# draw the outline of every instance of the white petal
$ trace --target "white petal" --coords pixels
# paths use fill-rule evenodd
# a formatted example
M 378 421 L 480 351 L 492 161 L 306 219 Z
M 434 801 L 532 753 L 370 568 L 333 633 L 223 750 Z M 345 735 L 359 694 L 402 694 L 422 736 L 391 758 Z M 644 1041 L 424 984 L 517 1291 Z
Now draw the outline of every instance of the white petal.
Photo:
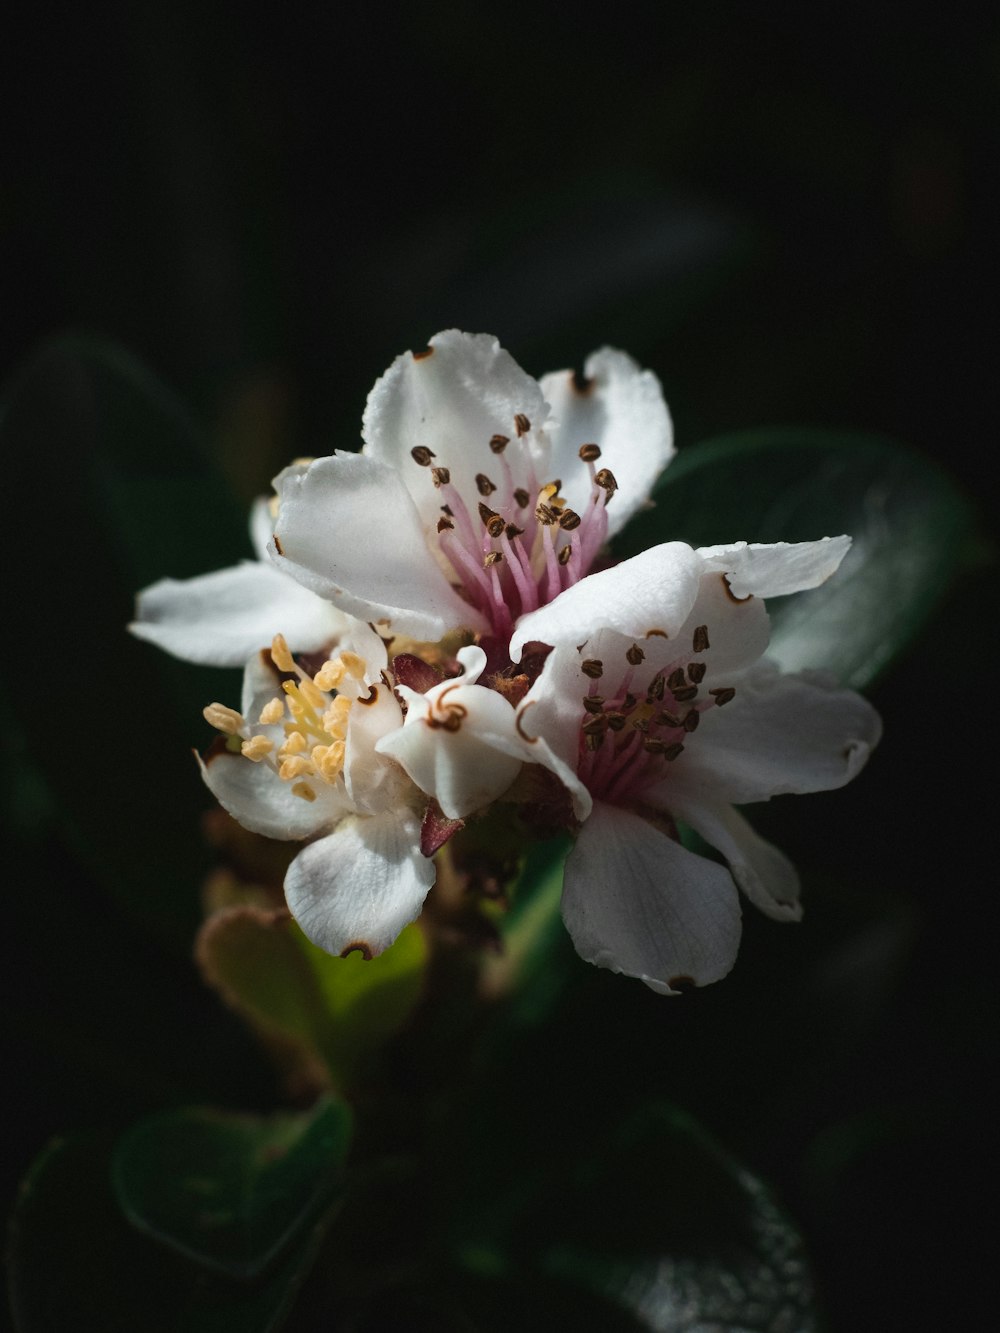
M 278 632 L 283 633 L 293 651 L 316 651 L 337 637 L 345 621 L 337 610 L 269 564 L 251 561 L 188 580 L 163 579 L 138 594 L 136 620 L 128 627 L 135 636 L 155 644 L 179 658 L 196 663 L 223 666 L 241 665 Z
M 370 458 L 346 453 L 319 459 L 303 470 L 289 469 L 275 481 L 280 493 L 280 510 L 271 549 L 277 567 L 293 575 L 303 585 L 363 621 L 388 622 L 394 632 L 437 641 L 449 628 L 485 628 L 478 614 L 458 597 L 443 575 L 427 545 L 418 513 L 399 475 L 390 468 Z
M 573 372 L 563 371 L 543 376 L 541 388 L 552 409 L 553 420 L 547 428 L 552 450 L 550 472 L 563 480 L 562 493 L 571 507 L 582 513 L 590 492 L 589 470 L 579 461 L 579 447 L 586 443 L 596 443 L 602 451 L 598 466 L 611 469 L 619 486 L 608 508 L 609 536 L 619 531 L 633 514 L 645 504 L 654 483 L 674 453 L 672 424 L 659 381 L 651 371 L 642 369 L 627 353 L 605 347 L 589 356 L 583 371 L 590 385 L 580 390 Z
M 515 485 L 526 484 L 527 450 L 519 439 L 514 417 L 519 414 L 527 418 L 534 434 L 542 427 L 549 411 L 538 383 L 525 373 L 493 337 L 448 330 L 431 338 L 429 354 L 405 353 L 396 359 L 370 392 L 363 420 L 364 454 L 397 470 L 416 501 L 425 521 L 439 517 L 439 504 L 428 471 L 412 461 L 411 449 L 426 446 L 435 454 L 434 465 L 448 468 L 453 483 L 475 512 L 477 473 L 500 473 L 500 464 L 488 446 L 492 436 L 499 434 L 510 438 L 506 459 L 515 474 Z
M 758 835 L 741 813 L 726 804 L 693 803 L 689 805 L 675 802 L 673 812 L 725 857 L 737 884 L 754 904 L 774 920 L 799 921 L 802 915 L 799 877 L 793 865 L 780 850 Z
M 682 542 L 672 542 L 653 547 L 616 566 L 591 574 L 563 592 L 549 604 L 519 619 L 510 647 L 512 661 L 519 662 L 524 646 L 530 642 L 582 645 L 600 628 L 611 629 L 640 641 L 648 635 L 674 636 L 686 621 L 697 596 L 704 566 L 696 551 Z
M 251 542 L 257 558 L 262 561 L 269 561 L 268 548 L 273 531 L 275 518 L 270 497 L 258 497 L 252 504 L 249 525 Z
M 649 796 L 656 804 L 670 806 L 672 790 L 684 798 L 741 804 L 766 800 L 775 795 L 830 790 L 841 787 L 858 774 L 881 736 L 881 722 L 873 707 L 857 693 L 839 688 L 819 675 L 782 675 L 772 663 L 763 662 L 738 682 L 735 697 L 723 707 L 703 711 L 700 725 L 659 790 Z
M 380 680 L 371 687 L 368 694 L 353 703 L 349 714 L 344 767 L 345 788 L 356 808 L 361 812 L 373 813 L 399 801 L 401 784 L 406 783 L 397 768 L 375 752 L 377 742 L 402 724 L 402 710 L 390 687 Z
M 740 542 L 731 545 L 700 548 L 699 552 L 710 568 L 726 574 L 734 597 L 758 596 L 769 597 L 789 594 L 817 587 L 834 574 L 850 547 L 851 538 L 844 535 L 810 542 L 763 544 Z
M 735 961 L 741 930 L 739 900 L 730 875 L 721 866 L 693 854 L 633 812 L 597 802 L 566 862 L 562 904 L 563 915 L 577 952 L 588 962 L 639 978 L 659 993 L 675 993 L 685 984 L 704 985 L 724 977 Z
M 763 599 L 753 596 L 737 601 L 720 573 L 710 571 L 701 578 L 697 597 L 685 623 L 669 643 L 685 659 L 703 661 L 707 669 L 704 689 L 733 684 L 741 673 L 758 662 L 767 649 L 770 636 L 770 622 Z M 695 629 L 705 627 L 710 647 L 702 653 L 693 653 Z
M 551 770 L 569 791 L 576 818 L 581 821 L 587 818 L 592 807 L 590 794 L 577 775 L 580 729 L 583 717 L 582 698 L 591 682 L 580 671 L 582 656 L 575 648 L 563 645 L 554 649 L 545 660 L 541 673 L 517 709 L 517 734 L 524 746 L 523 755 L 525 762 L 539 764 Z
M 395 811 L 372 817 L 351 816 L 343 820 L 330 835 L 306 847 L 293 861 L 286 876 L 285 891 L 289 908 L 307 936 L 327 953 L 338 955 L 357 948 L 372 957 L 390 946 L 404 927 L 416 918 L 435 876 L 435 864 L 419 853 L 419 822 L 409 811 Z
M 403 687 L 408 706 L 405 725 L 378 742 L 377 751 L 396 760 L 421 790 L 435 798 L 448 819 L 459 819 L 491 803 L 508 789 L 521 769 L 523 745 L 517 735 L 515 709 L 495 691 L 475 684 L 465 684 L 466 677 L 443 682 L 422 695 Z M 473 679 L 477 678 L 487 658 L 480 648 L 468 648 L 458 653 Z
M 344 810 L 344 802 L 330 786 L 316 782 L 309 783 L 317 798 L 312 802 L 292 794 L 292 783 L 282 780 L 270 766 L 263 762 L 256 763 L 238 754 L 218 752 L 199 762 L 203 779 L 226 810 L 245 828 L 267 837 L 284 840 L 305 839 L 332 825 Z

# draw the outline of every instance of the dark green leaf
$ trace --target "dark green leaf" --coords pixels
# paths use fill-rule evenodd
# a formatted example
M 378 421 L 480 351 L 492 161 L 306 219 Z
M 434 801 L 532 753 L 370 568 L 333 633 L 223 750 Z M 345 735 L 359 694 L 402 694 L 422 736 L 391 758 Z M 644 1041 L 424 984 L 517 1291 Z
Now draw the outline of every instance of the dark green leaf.
M 798 429 L 753 430 L 720 437 L 681 451 L 655 489 L 656 508 L 637 516 L 615 544 L 618 555 L 628 556 L 661 541 L 682 540 L 694 545 L 809 540 L 848 532 L 855 541 L 839 572 L 821 588 L 768 603 L 774 625 L 771 652 L 789 671 L 819 666 L 833 671 L 842 682 L 857 688 L 867 685 L 905 648 L 924 625 L 970 553 L 974 537 L 974 510 L 945 472 L 915 452 L 887 438 Z
M 281 1114 L 263 1117 L 198 1109 L 183 1109 L 156 1115 L 137 1124 L 122 1139 L 113 1158 L 113 1182 L 121 1207 L 136 1227 L 210 1269 L 244 1281 L 258 1277 L 279 1258 L 300 1230 L 330 1203 L 338 1185 L 351 1133 L 351 1113 L 345 1104 L 327 1098 L 308 1114 Z
M 205 800 L 189 750 L 208 734 L 199 714 L 204 702 L 234 694 L 236 681 L 174 661 L 126 635 L 137 590 L 156 577 L 194 575 L 230 562 L 249 551 L 244 517 L 207 461 L 189 421 L 158 384 L 125 353 L 94 341 L 66 338 L 46 345 L 4 389 L 0 442 L 12 476 L 21 467 L 30 484 L 8 508 L 6 523 L 9 575 L 4 581 L 3 620 L 9 646 L 0 669 L 6 700 L 31 744 L 34 758 L 88 866 L 146 922 L 179 942 L 188 942 L 197 918 L 196 888 L 208 860 L 193 830 Z
M 139 1233 L 125 1221 L 113 1198 L 110 1183 L 110 1145 L 104 1140 L 90 1138 L 53 1144 L 38 1160 L 24 1184 L 12 1218 L 8 1256 L 12 1313 L 18 1333 L 188 1333 L 272 1333 L 283 1325 L 326 1232 L 329 1219 L 325 1215 L 306 1228 L 274 1268 L 260 1282 L 233 1282 L 191 1263 Z

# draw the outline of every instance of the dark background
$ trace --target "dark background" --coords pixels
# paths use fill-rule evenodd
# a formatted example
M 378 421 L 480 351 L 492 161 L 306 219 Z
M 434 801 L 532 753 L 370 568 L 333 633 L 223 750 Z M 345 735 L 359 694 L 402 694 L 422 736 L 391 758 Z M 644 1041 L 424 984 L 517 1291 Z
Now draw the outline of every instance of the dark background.
M 608 6 L 594 19 L 565 6 L 300 7 L 290 12 L 184 1 L 161 10 L 116 4 L 23 22 L 4 45 L 0 362 L 13 368 L 48 334 L 86 327 L 132 349 L 192 407 L 241 497 L 256 495 L 288 457 L 354 445 L 366 391 L 395 354 L 449 325 L 495 333 L 532 374 L 575 363 L 602 341 L 624 346 L 662 377 L 681 448 L 725 429 L 798 423 L 890 432 L 940 461 L 979 499 L 995 452 L 996 167 L 1000 21 L 974 10 L 916 21 L 902 11 L 717 3 Z M 676 1098 L 776 1187 L 803 1227 L 837 1329 L 977 1327 L 995 1287 L 994 1064 L 1000 1014 L 995 981 L 997 898 L 979 851 L 992 785 L 980 774 L 994 665 L 990 579 L 982 564 L 958 588 L 933 629 L 877 692 L 887 741 L 854 789 L 763 813 L 757 824 L 810 870 L 807 924 L 794 934 L 751 919 L 736 974 L 679 1009 L 608 975 L 590 979 L 577 1001 L 582 1051 L 605 1076 Z M 7 1191 L 52 1133 L 138 1113 L 179 1095 L 263 1105 L 275 1092 L 249 1041 L 198 987 L 187 962 L 130 933 L 47 823 L 46 801 L 5 782 L 14 831 L 4 955 L 14 994 L 8 1106 L 14 1117 Z M 123 1068 L 100 1024 L 118 1024 L 122 996 L 167 1064 Z M 7 504 L 20 505 L 24 466 L 42 527 L 56 459 L 8 459 Z M 85 992 L 92 1017 L 60 1032 L 31 1014 L 68 1012 Z

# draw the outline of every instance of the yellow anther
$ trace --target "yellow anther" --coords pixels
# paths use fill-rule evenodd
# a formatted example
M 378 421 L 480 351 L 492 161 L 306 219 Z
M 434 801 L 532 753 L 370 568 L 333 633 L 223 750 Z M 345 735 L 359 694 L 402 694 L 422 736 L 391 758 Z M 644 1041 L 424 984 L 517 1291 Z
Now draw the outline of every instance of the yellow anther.
M 264 725 L 270 725 L 278 723 L 284 717 L 285 709 L 284 701 L 279 698 L 275 697 L 264 706 L 261 711 L 259 717 L 259 722 Z
M 284 636 L 279 633 L 274 636 L 271 647 L 271 657 L 276 667 L 283 672 L 295 672 L 296 667 Z
M 329 691 L 338 688 L 347 673 L 347 669 L 342 659 L 326 661 L 313 678 L 315 684 L 320 690 Z
M 279 769 L 279 776 L 284 780 L 290 780 L 304 776 L 313 775 L 315 770 L 309 760 L 300 755 L 284 759 Z
M 309 802 L 315 801 L 316 797 L 316 792 L 307 782 L 295 782 L 291 789 L 293 795 Z
M 245 720 L 239 712 L 220 703 L 216 702 L 207 706 L 203 711 L 203 716 L 211 726 L 224 734 L 231 735 L 237 735 L 245 725 Z
M 343 663 L 346 670 L 354 679 L 359 681 L 363 680 L 366 670 L 366 664 L 363 658 L 357 654 L 349 651 L 346 651 L 340 655 L 340 661 Z
M 322 724 L 325 731 L 333 737 L 343 738 L 346 732 L 348 719 L 352 701 L 344 696 L 337 696 L 323 715 Z
M 282 757 L 303 753 L 307 747 L 307 742 L 306 738 L 301 731 L 293 729 L 287 732 L 285 740 L 281 748 L 281 752 Z
M 266 737 L 258 735 L 242 743 L 241 751 L 244 756 L 254 762 L 261 762 L 274 748 L 273 742 Z
M 346 747 L 345 742 L 340 739 L 328 746 L 318 745 L 312 749 L 311 756 L 313 762 L 324 779 L 331 782 L 335 781 L 342 771 Z

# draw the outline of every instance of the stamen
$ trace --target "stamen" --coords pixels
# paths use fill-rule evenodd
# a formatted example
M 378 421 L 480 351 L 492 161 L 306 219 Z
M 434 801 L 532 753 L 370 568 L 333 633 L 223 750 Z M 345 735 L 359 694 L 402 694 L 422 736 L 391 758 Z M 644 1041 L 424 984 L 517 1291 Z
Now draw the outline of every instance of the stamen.
M 678 742 L 667 747 L 664 751 L 664 757 L 669 761 L 675 760 L 683 752 L 685 747 L 682 743 Z
M 608 730 L 608 718 L 602 713 L 598 713 L 585 719 L 582 724 L 581 729 L 585 735 L 602 734 Z
M 631 666 L 638 666 L 644 659 L 645 655 L 643 650 L 634 642 L 626 652 L 626 659 Z
M 705 663 L 697 663 L 691 662 L 687 668 L 687 674 L 690 681 L 695 684 L 700 684 L 704 678 L 707 669 Z
M 243 742 L 240 753 L 253 762 L 260 762 L 274 750 L 274 743 L 266 737 L 257 735 Z
M 485 497 L 490 495 L 496 491 L 497 487 L 485 474 L 480 473 L 475 476 L 476 485 L 480 495 Z
M 596 443 L 586 443 L 579 448 L 579 456 L 582 461 L 590 463 L 595 461 L 601 457 L 601 451 L 599 447 Z
M 702 625 L 695 628 L 693 635 L 693 652 L 700 653 L 706 651 L 710 648 L 707 626 Z
M 502 562 L 504 558 L 502 552 L 496 551 L 487 552 L 483 559 L 483 568 L 490 569 L 494 566 Z
M 259 716 L 259 722 L 264 725 L 272 725 L 278 722 L 283 718 L 285 711 L 285 705 L 282 699 L 275 697 L 266 704 L 262 709 Z
M 281 748 L 280 755 L 283 758 L 302 753 L 306 750 L 308 743 L 303 733 L 293 728 L 287 734 L 286 739 Z
M 685 732 L 690 733 L 696 730 L 700 722 L 700 712 L 696 709 L 691 709 L 686 715 L 683 722 L 683 728 Z
M 714 698 L 717 705 L 722 706 L 731 701 L 735 697 L 736 689 L 731 687 L 711 689 L 709 692 Z
M 442 516 L 438 521 L 437 526 L 438 533 L 446 531 L 453 530 L 455 525 L 450 519 Z
M 594 480 L 596 485 L 602 488 L 606 493 L 605 503 L 608 504 L 614 493 L 618 488 L 617 482 L 613 474 L 610 470 L 605 468 L 598 471 L 595 476 Z
M 203 715 L 206 721 L 215 729 L 227 735 L 237 735 L 245 725 L 245 721 L 241 713 L 220 703 L 216 702 L 206 706 L 203 710 Z
M 515 429 L 519 438 L 522 437 L 530 431 L 531 427 L 530 421 L 524 413 L 517 413 L 514 418 Z
M 422 467 L 429 466 L 432 459 L 437 456 L 426 446 L 417 446 L 411 449 L 411 456 L 416 463 Z
M 439 488 L 450 484 L 450 469 L 443 467 L 434 467 L 432 470 L 432 479 L 435 486 Z
M 356 680 L 360 682 L 364 679 L 366 668 L 365 660 L 359 655 L 350 651 L 345 651 L 340 656 L 340 661 L 342 661 L 348 673 Z
M 551 526 L 559 521 L 559 515 L 557 511 L 544 502 L 540 501 L 536 507 L 535 511 L 535 515 L 539 522 L 546 526 Z
M 684 668 L 677 668 L 671 672 L 667 679 L 667 685 L 672 692 L 679 688 L 684 686 L 686 682 Z
M 665 692 L 665 680 L 663 676 L 658 674 L 652 681 L 647 691 L 647 701 L 652 702 L 658 702 L 662 700 Z
M 316 801 L 316 792 L 308 783 L 300 781 L 295 783 L 291 789 L 293 795 L 301 799 L 311 802 Z
M 697 686 L 693 685 L 686 685 L 672 690 L 675 701 L 680 702 L 687 702 L 696 697 L 698 690 Z
M 586 659 L 581 664 L 581 671 L 587 676 L 592 679 L 599 679 L 603 674 L 603 662 L 598 659 Z
M 557 559 L 560 566 L 564 566 L 568 565 L 572 557 L 573 551 L 572 543 L 569 543 L 560 548 L 557 554 Z
M 516 488 L 513 493 L 513 497 L 519 509 L 523 509 L 527 508 L 530 502 L 530 496 L 528 491 L 523 488 Z
M 599 750 L 603 745 L 605 741 L 605 735 L 602 733 L 592 733 L 584 735 L 584 743 L 588 751 L 595 752 Z
M 586 711 L 593 714 L 597 714 L 602 712 L 604 703 L 604 698 L 599 695 L 585 695 L 582 699 L 583 706 Z
M 509 437 L 501 434 L 495 434 L 490 438 L 489 445 L 491 451 L 495 454 L 502 454 L 509 442 Z
M 675 714 L 664 709 L 654 720 L 658 725 L 666 726 L 673 729 L 680 728 L 683 724 L 681 718 Z
M 278 671 L 296 673 L 296 667 L 284 636 L 279 633 L 273 637 L 271 647 L 271 658 Z
M 616 732 L 621 731 L 625 726 L 626 722 L 626 718 L 624 714 L 620 712 L 611 712 L 607 714 L 609 729 Z
M 311 776 L 315 774 L 314 768 L 310 761 L 302 756 L 293 756 L 284 760 L 279 769 L 279 775 L 282 779 L 287 781 L 304 776 Z
M 582 521 L 579 515 L 571 509 L 565 508 L 559 516 L 559 524 L 562 529 L 568 531 L 572 531 L 579 527 Z
M 330 691 L 339 687 L 347 673 L 347 668 L 342 658 L 338 658 L 324 663 L 313 679 L 316 686 L 322 691 Z

